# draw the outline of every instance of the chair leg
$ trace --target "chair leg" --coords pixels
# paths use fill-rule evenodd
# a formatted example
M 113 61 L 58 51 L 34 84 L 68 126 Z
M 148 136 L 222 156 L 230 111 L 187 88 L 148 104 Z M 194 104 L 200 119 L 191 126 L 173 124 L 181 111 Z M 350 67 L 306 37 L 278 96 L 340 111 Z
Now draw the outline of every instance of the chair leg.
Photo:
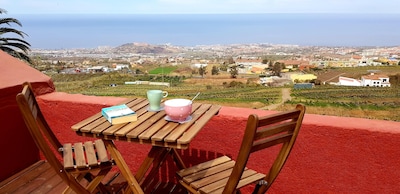
M 63 194 L 69 194 L 73 192 L 72 188 L 68 186 L 67 189 L 66 187 L 62 193 Z
M 96 177 L 90 182 L 86 188 L 92 193 L 97 188 L 99 188 L 100 191 L 107 193 L 107 189 L 106 191 L 105 187 L 102 188 L 103 184 L 101 182 L 105 176 L 111 169 L 111 168 L 107 169 L 104 169 L 99 172 L 98 173 Z M 105 189 L 105 191 L 102 190 Z
M 132 190 L 126 192 L 134 192 L 138 194 L 142 194 L 144 193 L 140 185 L 135 177 L 129 169 L 128 165 L 126 163 L 121 154 L 115 146 L 113 142 L 114 141 L 108 140 L 104 141 L 104 142 L 112 157 L 119 168 L 121 172 L 121 173 L 127 181 L 129 186 L 128 188 Z
M 81 184 L 82 180 L 83 180 L 87 173 L 83 173 L 79 174 L 76 173 L 72 174 L 72 173 L 68 175 L 69 179 L 68 183 L 69 182 L 71 182 L 71 185 L 67 185 L 69 186 L 61 193 L 65 194 L 76 193 L 76 192 L 73 188 L 75 184 L 76 189 L 80 190 L 83 193 L 87 193 L 87 190 Z

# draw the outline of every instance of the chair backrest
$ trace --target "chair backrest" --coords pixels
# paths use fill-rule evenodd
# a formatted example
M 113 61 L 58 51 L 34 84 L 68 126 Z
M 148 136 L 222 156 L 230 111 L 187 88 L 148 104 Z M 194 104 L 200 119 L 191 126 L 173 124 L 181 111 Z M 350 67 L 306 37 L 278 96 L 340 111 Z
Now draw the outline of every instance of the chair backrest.
M 16 98 L 20 111 L 21 112 L 26 125 L 31 135 L 35 142 L 38 147 L 42 152 L 51 166 L 55 169 L 64 181 L 68 182 L 73 181 L 64 169 L 63 165 L 57 157 L 56 151 L 62 159 L 62 153 L 57 150 L 63 147 L 52 131 L 45 119 L 39 107 L 32 89 L 31 83 L 24 83 L 23 88 L 21 93 L 17 94 Z
M 258 193 L 265 193 L 269 188 L 279 174 L 287 159 L 298 135 L 303 119 L 305 112 L 305 106 L 299 103 L 294 110 L 282 112 L 275 114 L 262 117 L 253 114 L 248 117 L 246 128 L 236 163 L 230 176 L 227 185 L 225 186 L 224 193 L 233 193 L 242 175 L 243 171 L 246 167 L 247 162 L 251 153 L 280 144 L 282 145 L 277 155 L 275 160 L 270 168 L 268 173 L 264 179 L 265 182 L 260 187 L 256 187 Z

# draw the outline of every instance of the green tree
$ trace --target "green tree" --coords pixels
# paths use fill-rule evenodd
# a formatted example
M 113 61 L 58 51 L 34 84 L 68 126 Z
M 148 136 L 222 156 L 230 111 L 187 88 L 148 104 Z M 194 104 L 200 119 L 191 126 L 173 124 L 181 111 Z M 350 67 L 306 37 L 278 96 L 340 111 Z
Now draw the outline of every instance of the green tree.
M 272 71 L 273 71 L 273 65 L 276 63 L 273 61 L 269 61 L 268 65 L 267 70 Z
M 278 76 L 282 75 L 281 74 L 281 70 L 284 68 L 284 64 L 280 63 L 281 62 L 276 62 L 273 66 L 272 72 L 273 70 L 273 75 Z
M 22 25 L 20 21 L 16 19 L 12 18 L 0 18 L 0 50 L 1 50 L 9 54 L 14 57 L 25 61 L 31 64 L 32 64 L 32 61 L 28 55 L 29 50 L 31 45 L 26 41 L 22 39 L 27 35 L 27 34 L 14 28 L 12 28 L 12 24 L 16 24 L 21 27 L 22 27 Z M 13 37 L 5 37 L 6 33 L 8 35 L 10 34 L 17 35 L 17 38 Z M 8 12 L 5 10 L 0 8 L 0 14 L 5 14 Z
M 219 70 L 218 67 L 214 66 L 213 66 L 211 71 L 212 75 L 218 75 L 219 74 Z
M 238 69 L 236 68 L 239 68 L 235 65 L 234 65 L 230 67 L 230 70 L 231 78 L 237 78 L 238 73 Z
M 225 63 L 221 64 L 219 70 L 222 71 L 227 71 L 228 69 L 228 64 L 224 62 Z
M 199 68 L 199 72 L 198 70 L 200 76 L 204 77 L 204 75 L 208 73 L 206 69 L 206 66 L 201 65 Z

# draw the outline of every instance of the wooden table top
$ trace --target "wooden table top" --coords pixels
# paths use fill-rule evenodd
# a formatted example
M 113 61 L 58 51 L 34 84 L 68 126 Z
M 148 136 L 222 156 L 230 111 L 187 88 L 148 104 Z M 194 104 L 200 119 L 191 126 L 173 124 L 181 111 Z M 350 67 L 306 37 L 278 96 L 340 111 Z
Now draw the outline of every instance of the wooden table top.
M 157 112 L 148 111 L 148 101 L 144 98 L 132 98 L 123 103 L 135 111 L 138 116 L 138 120 L 134 122 L 130 122 L 122 124 L 112 125 L 101 115 L 101 111 L 98 113 L 76 124 L 71 127 L 78 135 L 106 139 L 134 142 L 156 146 L 184 149 L 188 148 L 190 142 L 209 120 L 218 113 L 221 107 L 220 105 L 216 105 L 200 103 L 193 103 L 192 108 L 191 120 L 184 123 L 171 122 L 164 119 L 166 115 L 164 110 Z

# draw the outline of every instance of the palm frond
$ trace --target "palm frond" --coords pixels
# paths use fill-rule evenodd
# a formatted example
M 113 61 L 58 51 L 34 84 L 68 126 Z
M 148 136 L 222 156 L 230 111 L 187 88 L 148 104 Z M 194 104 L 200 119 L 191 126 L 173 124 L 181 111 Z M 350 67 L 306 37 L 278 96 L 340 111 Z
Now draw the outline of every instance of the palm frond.
M 12 48 L 17 48 L 21 50 L 25 53 L 26 53 L 27 55 L 30 50 L 29 46 L 28 46 L 24 44 L 13 42 L 9 42 L 6 44 L 2 44 L 2 46 L 6 46 Z
M 18 43 L 23 44 L 27 46 L 31 46 L 30 43 L 27 42 L 27 41 L 17 38 L 0 38 L 0 41 L 3 41 L 7 43 L 10 42 L 20 42 Z
M 2 46 L 1 49 L 2 50 L 7 53 L 14 57 L 25 61 L 31 64 L 32 64 L 32 61 L 28 55 L 23 52 L 21 52 L 14 50 L 14 49 L 7 46 Z
M 0 14 L 6 13 L 8 12 L 4 9 L 0 8 Z
M 27 34 L 21 31 L 11 28 L 5 27 L 1 27 L 0 30 L 0 35 L 2 35 L 8 33 L 14 33 L 18 35 L 23 38 L 25 37 L 23 36 L 27 36 Z
M 13 18 L 1 18 L 0 21 L 0 25 L 3 24 L 8 24 L 10 27 L 12 22 L 13 23 L 14 23 L 22 27 L 22 23 L 18 20 Z
M 31 45 L 26 41 L 18 38 L 11 38 L 5 37 L 2 35 L 9 33 L 17 34 L 18 35 L 22 38 L 29 35 L 19 30 L 13 28 L 12 29 L 11 24 L 16 24 L 20 26 L 22 26 L 21 22 L 18 20 L 14 18 L 0 18 L 0 25 L 7 25 L 11 27 L 1 27 L 0 28 L 0 50 L 6 52 L 12 56 L 19 59 L 23 60 L 31 64 L 33 64 L 33 62 L 28 55 L 29 50 Z M 0 14 L 7 13 L 7 11 L 1 8 L 0 9 Z

